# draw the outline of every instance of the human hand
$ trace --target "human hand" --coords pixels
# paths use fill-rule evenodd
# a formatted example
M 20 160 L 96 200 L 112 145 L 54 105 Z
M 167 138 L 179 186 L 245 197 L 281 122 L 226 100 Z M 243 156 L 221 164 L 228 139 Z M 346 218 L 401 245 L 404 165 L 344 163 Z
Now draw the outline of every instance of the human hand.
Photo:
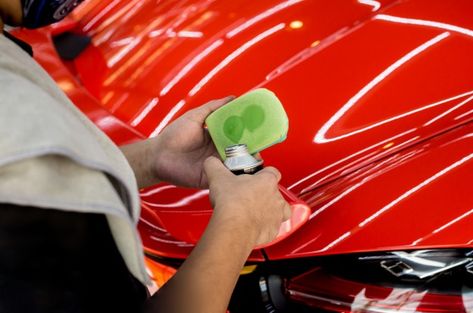
M 253 175 L 242 175 L 236 176 L 227 169 L 220 160 L 214 157 L 210 157 L 205 161 L 204 166 L 205 174 L 209 183 L 210 196 L 214 210 L 212 218 L 220 223 L 225 223 L 230 226 L 229 229 L 237 229 L 242 230 L 245 235 L 251 236 L 255 246 L 268 243 L 274 239 L 278 233 L 282 222 L 290 218 L 291 214 L 290 206 L 279 192 L 278 183 L 281 178 L 280 172 L 276 169 L 272 167 L 267 167 Z
M 210 156 L 219 156 L 207 130 L 203 127 L 206 117 L 211 113 L 230 101 L 234 99 L 234 96 L 224 98 L 211 101 L 197 108 L 187 112 L 170 124 L 155 138 L 156 142 L 153 155 L 155 155 L 154 164 L 156 175 L 160 181 L 164 181 L 172 183 L 179 186 L 199 188 L 208 188 L 208 182 L 205 175 L 203 175 L 203 162 Z

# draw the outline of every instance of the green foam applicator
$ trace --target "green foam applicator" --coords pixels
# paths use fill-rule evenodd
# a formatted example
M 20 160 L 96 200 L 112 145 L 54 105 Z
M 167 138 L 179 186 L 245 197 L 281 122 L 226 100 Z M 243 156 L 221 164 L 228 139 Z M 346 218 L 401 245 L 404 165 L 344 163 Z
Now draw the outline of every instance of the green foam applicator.
M 253 154 L 285 140 L 288 132 L 288 118 L 284 109 L 281 103 L 274 93 L 266 89 L 256 89 L 245 94 L 231 101 L 208 116 L 206 120 L 206 124 L 212 139 L 222 159 L 225 160 L 225 148 L 232 145 L 239 144 L 246 144 L 248 148 L 249 153 Z

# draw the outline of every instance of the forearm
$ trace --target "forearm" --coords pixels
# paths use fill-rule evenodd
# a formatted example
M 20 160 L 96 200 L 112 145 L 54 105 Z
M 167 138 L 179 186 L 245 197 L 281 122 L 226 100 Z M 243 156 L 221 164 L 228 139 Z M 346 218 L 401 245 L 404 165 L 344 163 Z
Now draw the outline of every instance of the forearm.
M 255 243 L 255 236 L 248 232 L 248 228 L 241 227 L 232 222 L 227 223 L 213 216 L 207 229 L 196 247 L 174 277 L 156 294 L 150 299 L 144 312 L 181 313 L 221 313 L 226 311 L 231 295 L 242 268 Z
M 125 156 L 134 172 L 139 188 L 143 188 L 159 183 L 159 180 L 156 174 L 154 159 L 155 159 L 155 154 L 158 149 L 155 148 L 156 142 L 155 137 L 150 139 L 144 140 L 131 144 L 119 147 Z

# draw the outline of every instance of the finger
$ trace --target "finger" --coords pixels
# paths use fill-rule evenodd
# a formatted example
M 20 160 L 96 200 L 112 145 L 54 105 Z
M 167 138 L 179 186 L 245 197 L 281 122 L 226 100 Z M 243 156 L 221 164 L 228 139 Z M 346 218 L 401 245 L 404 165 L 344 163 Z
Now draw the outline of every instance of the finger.
M 212 156 L 207 158 L 204 162 L 204 172 L 206 176 L 209 183 L 210 183 L 214 180 L 219 178 L 220 177 L 228 177 L 229 175 L 233 175 L 224 165 L 218 158 Z
M 211 101 L 193 110 L 189 111 L 191 118 L 195 121 L 203 124 L 208 115 L 209 115 L 213 112 L 232 100 L 235 99 L 235 96 L 229 96 L 224 98 L 216 100 Z
M 277 183 L 278 182 L 279 182 L 281 178 L 281 173 L 276 168 L 272 167 L 265 167 L 260 171 L 255 174 L 256 175 L 270 175 L 275 177 Z

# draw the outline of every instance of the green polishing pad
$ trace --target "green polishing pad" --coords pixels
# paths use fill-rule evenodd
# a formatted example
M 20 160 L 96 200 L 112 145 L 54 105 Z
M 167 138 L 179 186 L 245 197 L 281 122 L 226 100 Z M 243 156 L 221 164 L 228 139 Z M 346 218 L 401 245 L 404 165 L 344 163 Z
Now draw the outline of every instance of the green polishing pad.
M 231 145 L 240 144 L 246 144 L 250 153 L 254 154 L 270 146 L 285 140 L 288 132 L 288 118 L 284 109 L 281 103 L 274 93 L 266 89 L 256 89 L 245 94 L 237 98 L 215 111 L 207 117 L 206 124 L 213 141 L 222 159 L 225 159 L 225 148 Z

